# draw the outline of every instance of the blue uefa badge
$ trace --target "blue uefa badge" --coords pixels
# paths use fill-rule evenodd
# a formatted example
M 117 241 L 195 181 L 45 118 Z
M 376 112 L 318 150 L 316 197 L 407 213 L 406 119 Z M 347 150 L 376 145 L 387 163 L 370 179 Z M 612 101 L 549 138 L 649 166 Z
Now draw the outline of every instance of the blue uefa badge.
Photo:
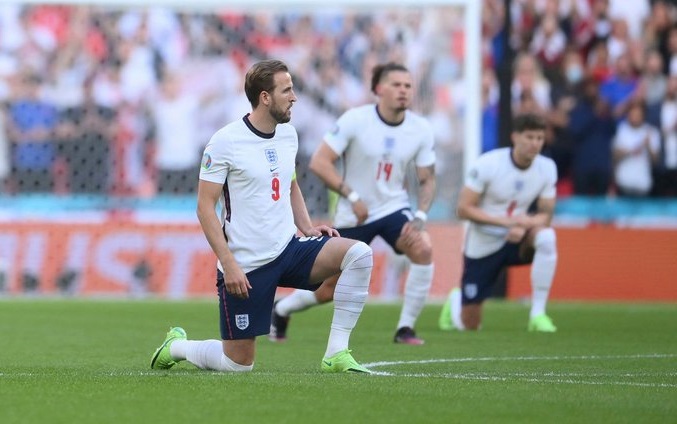
M 521 191 L 524 187 L 524 181 L 520 180 L 516 180 L 518 181 L 515 181 L 515 191 Z
M 203 169 L 208 170 L 211 166 L 212 165 L 212 161 L 211 157 L 208 153 L 204 153 L 201 165 Z

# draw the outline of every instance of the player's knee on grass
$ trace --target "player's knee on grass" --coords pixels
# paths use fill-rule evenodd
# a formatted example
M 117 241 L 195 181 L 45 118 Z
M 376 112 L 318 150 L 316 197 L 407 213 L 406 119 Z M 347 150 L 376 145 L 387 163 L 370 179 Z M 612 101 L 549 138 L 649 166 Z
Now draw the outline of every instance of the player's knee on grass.
M 253 362 L 249 365 L 242 365 L 237 363 L 230 359 L 227 355 L 224 354 L 223 353 L 219 371 L 226 372 L 248 372 L 252 371 L 254 366 Z
M 478 330 L 480 326 L 481 322 L 481 304 L 467 304 L 462 306 L 461 317 L 463 324 L 465 330 Z
M 225 360 L 221 360 L 219 364 L 219 370 L 224 367 L 223 371 L 250 371 L 253 367 L 255 356 L 255 339 L 244 339 L 242 340 L 224 340 L 222 343 L 222 348 L 221 352 Z

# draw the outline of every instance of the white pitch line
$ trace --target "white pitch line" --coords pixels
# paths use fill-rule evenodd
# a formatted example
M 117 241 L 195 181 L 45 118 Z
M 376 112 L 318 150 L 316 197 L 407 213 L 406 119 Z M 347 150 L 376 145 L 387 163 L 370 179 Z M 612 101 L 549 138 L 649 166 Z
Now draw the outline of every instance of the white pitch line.
M 372 375 L 381 376 L 390 376 L 414 378 L 443 378 L 464 380 L 485 381 L 496 381 L 507 382 L 511 381 L 537 383 L 542 384 L 546 383 L 563 384 L 588 385 L 606 385 L 629 386 L 643 387 L 664 388 L 677 388 L 677 384 L 665 383 L 649 383 L 635 382 L 613 381 L 604 382 L 569 379 L 527 378 L 523 378 L 519 377 L 515 378 L 500 376 L 466 374 L 436 373 L 432 374 L 424 373 L 414 373 L 400 374 L 376 372 Z
M 423 378 L 444 378 L 464 380 L 489 381 L 515 381 L 539 383 L 594 385 L 616 385 L 661 388 L 676 388 L 677 384 L 667 383 L 653 383 L 618 381 L 604 382 L 574 379 L 573 377 L 636 377 L 672 377 L 677 376 L 677 372 L 659 373 L 624 373 L 619 375 L 600 373 L 558 373 L 554 372 L 536 373 L 505 373 L 501 375 L 492 375 L 485 373 L 399 373 L 387 371 L 373 371 L 372 375 L 377 376 Z M 481 357 L 451 358 L 404 361 L 383 361 L 362 364 L 366 367 L 373 368 L 402 365 L 420 365 L 438 363 L 483 362 L 517 361 L 548 361 L 571 360 L 610 360 L 633 359 L 668 359 L 677 358 L 677 354 L 638 354 L 634 355 L 602 355 L 556 356 Z M 162 374 L 155 371 L 131 371 L 123 372 L 115 371 L 101 373 L 113 377 L 156 377 Z M 224 377 L 224 373 L 215 372 L 201 373 L 182 371 L 174 371 L 163 376 L 174 377 L 196 376 L 205 374 Z M 0 378 L 25 377 L 41 377 L 47 374 L 30 372 L 10 373 L 0 372 Z M 275 375 L 268 370 L 256 373 Z
M 422 378 L 442 378 L 483 381 L 515 381 L 537 383 L 592 385 L 612 385 L 659 388 L 677 388 L 677 384 L 667 383 L 653 383 L 618 381 L 598 382 L 600 381 L 579 380 L 571 378 L 579 376 L 592 377 L 613 377 L 615 374 L 560 373 L 550 372 L 542 373 L 511 373 L 500 375 L 490 375 L 485 373 L 477 374 L 437 373 L 399 373 L 379 371 L 371 373 L 376 376 L 388 376 Z M 485 361 L 497 362 L 501 361 L 576 360 L 651 359 L 665 359 L 676 358 L 677 354 L 638 354 L 636 355 L 607 355 L 558 356 L 540 357 L 535 356 L 505 357 L 454 358 L 407 361 L 384 361 L 362 364 L 368 368 L 375 368 L 389 366 L 440 363 L 451 363 Z M 663 373 L 626 373 L 619 375 L 623 377 L 672 377 L 677 375 L 675 372 Z M 548 377 L 566 377 L 564 378 L 546 378 Z
M 537 356 L 501 357 L 478 357 L 434 359 L 410 361 L 382 361 L 362 364 L 366 367 L 371 368 L 386 366 L 418 364 L 441 363 L 471 362 L 484 361 L 494 362 L 505 361 L 525 361 L 548 360 L 552 361 L 563 360 L 601 360 L 624 359 L 663 359 L 676 358 L 677 354 L 639 354 L 635 355 L 610 355 L 606 356 L 602 355 L 566 356 L 545 356 L 541 357 Z

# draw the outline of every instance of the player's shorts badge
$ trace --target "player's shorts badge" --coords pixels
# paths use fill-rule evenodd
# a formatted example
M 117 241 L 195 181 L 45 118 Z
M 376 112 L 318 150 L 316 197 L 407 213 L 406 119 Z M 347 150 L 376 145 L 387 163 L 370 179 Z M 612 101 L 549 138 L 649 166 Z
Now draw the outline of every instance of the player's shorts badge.
M 237 314 L 239 315 L 235 315 L 235 319 L 237 328 L 241 330 L 245 330 L 249 325 L 249 315 L 247 314 Z
M 466 298 L 471 299 L 475 298 L 476 297 L 478 293 L 478 289 L 477 284 L 465 284 L 463 288 Z

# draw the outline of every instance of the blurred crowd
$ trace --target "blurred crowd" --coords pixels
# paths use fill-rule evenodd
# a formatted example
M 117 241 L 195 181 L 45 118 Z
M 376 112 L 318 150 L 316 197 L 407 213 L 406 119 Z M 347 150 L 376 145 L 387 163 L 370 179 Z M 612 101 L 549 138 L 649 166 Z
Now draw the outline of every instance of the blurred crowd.
M 107 194 L 137 196 L 194 193 L 201 151 L 214 130 L 244 115 L 250 109 L 243 92 L 243 74 L 253 61 L 273 56 L 291 64 L 299 98 L 292 119 L 300 134 L 301 167 L 339 114 L 348 108 L 374 100 L 368 88 L 370 69 L 378 62 L 399 61 L 409 67 L 416 79 L 416 99 L 413 109 L 429 118 L 436 130 L 439 152 L 438 177 L 449 183 L 440 185 L 441 197 L 449 199 L 461 179 L 463 136 L 463 15 L 457 8 L 384 8 L 351 12 L 327 6 L 320 14 L 273 10 L 200 12 L 153 7 L 146 9 L 33 4 L 0 6 L 0 193 Z M 677 9 L 673 1 L 658 0 L 512 0 L 511 10 L 505 10 L 505 0 L 483 0 L 482 149 L 488 150 L 507 143 L 499 138 L 499 89 L 496 71 L 507 55 L 506 42 L 515 53 L 511 91 L 512 112 L 537 111 L 547 116 L 550 127 L 545 154 L 554 158 L 558 166 L 561 195 L 677 196 Z M 319 201 L 325 191 L 310 175 L 303 184 L 315 184 L 308 201 Z M 510 16 L 510 31 L 505 30 L 505 16 Z
M 484 24 L 485 44 L 483 88 L 485 108 L 483 112 L 484 150 L 497 146 L 497 81 L 493 69 L 504 57 L 506 43 L 515 53 L 511 91 L 512 112 L 535 111 L 546 115 L 550 126 L 545 153 L 556 161 L 560 180 L 559 195 L 615 195 L 635 197 L 677 195 L 677 9 L 673 0 L 513 0 L 510 12 L 511 32 L 504 31 L 503 19 L 506 13 L 503 0 L 485 2 Z
M 222 11 L 199 12 L 154 7 L 121 9 L 76 5 L 0 5 L 0 169 L 0 193 L 99 193 L 148 197 L 158 193 L 181 194 L 194 192 L 202 150 L 212 134 L 225 123 L 240 118 L 251 109 L 243 92 L 243 75 L 254 61 L 271 57 L 282 59 L 291 66 L 298 98 L 292 120 L 300 134 L 301 167 L 339 114 L 348 108 L 374 100 L 368 88 L 371 69 L 377 62 L 396 61 L 406 64 L 416 77 L 417 102 L 414 107 L 449 128 L 449 84 L 461 78 L 463 19 L 458 9 L 448 8 L 444 11 L 401 9 L 354 12 L 329 8 L 309 14 L 281 10 L 244 12 Z M 326 193 L 318 182 L 316 193 Z M 441 128 L 442 138 L 452 132 Z

